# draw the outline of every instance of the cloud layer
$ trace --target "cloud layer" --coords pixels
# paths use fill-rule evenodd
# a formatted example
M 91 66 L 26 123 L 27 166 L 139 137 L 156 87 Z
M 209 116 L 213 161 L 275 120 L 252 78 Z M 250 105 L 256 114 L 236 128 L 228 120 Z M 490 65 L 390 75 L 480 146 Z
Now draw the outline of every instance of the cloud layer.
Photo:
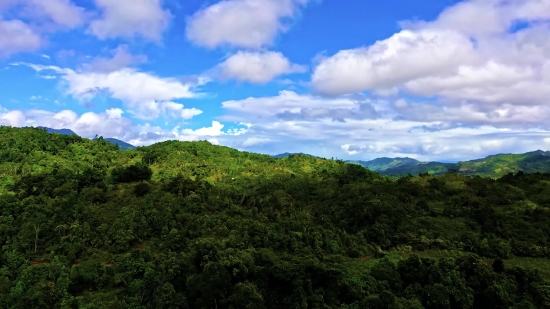
M 297 63 L 287 57 L 303 57 L 307 48 L 295 53 L 280 45 L 280 36 L 290 31 L 303 12 L 306 19 L 309 0 L 219 0 L 182 15 L 177 7 L 161 0 L 93 0 L 84 8 L 69 0 L 0 0 L 0 56 L 7 60 L 21 52 L 37 52 L 40 60 L 13 63 L 5 72 L 26 66 L 40 73 L 39 77 L 57 85 L 62 94 L 75 99 L 81 105 L 54 112 L 35 107 L 48 99 L 45 93 L 36 92 L 25 94 L 34 107 L 26 109 L 0 109 L 0 123 L 18 126 L 41 125 L 56 128 L 67 127 L 84 136 L 102 135 L 116 137 L 140 146 L 168 139 L 191 140 L 207 139 L 213 143 L 260 152 L 306 152 L 329 157 L 370 158 L 381 156 L 409 156 L 421 159 L 470 159 L 500 152 L 518 152 L 550 148 L 550 0 L 465 0 L 446 8 L 433 20 L 402 21 L 400 30 L 384 39 L 337 51 L 322 57 L 312 56 L 313 69 L 305 65 L 304 57 Z M 45 50 L 58 33 L 78 34 L 101 47 L 91 51 L 59 50 L 47 55 Z M 111 104 L 91 112 L 80 108 L 97 101 Z M 195 58 L 182 56 L 193 49 L 204 53 Z M 229 88 L 225 81 L 236 81 L 239 92 Z M 300 81 L 300 74 L 311 74 L 309 82 Z

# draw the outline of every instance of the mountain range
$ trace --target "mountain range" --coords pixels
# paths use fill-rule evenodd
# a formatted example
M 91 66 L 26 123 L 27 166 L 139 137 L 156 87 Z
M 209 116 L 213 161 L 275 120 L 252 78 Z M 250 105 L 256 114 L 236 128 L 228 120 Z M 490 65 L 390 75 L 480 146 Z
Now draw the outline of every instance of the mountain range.
M 466 175 L 476 175 L 490 177 L 499 177 L 511 173 L 515 173 L 521 171 L 528 173 L 533 173 L 537 172 L 546 173 L 550 173 L 550 151 L 538 150 L 521 154 L 498 154 L 479 159 L 454 163 L 434 162 L 436 161 L 424 162 L 411 158 L 405 157 L 390 158 L 384 157 L 368 161 L 354 160 L 346 160 L 346 162 L 353 164 L 357 164 L 383 175 L 392 176 L 404 176 L 409 174 L 414 175 L 425 173 L 432 175 L 439 175 L 449 173 L 456 173 Z M 284 158 L 293 155 L 311 155 L 300 153 L 283 153 L 273 157 Z
M 104 138 L 105 141 L 118 145 L 120 149 L 124 150 L 129 149 L 133 149 L 137 148 L 135 146 L 120 140 L 113 138 Z M 73 130 L 62 128 L 64 129 L 54 129 L 46 127 L 37 127 L 42 129 L 46 129 L 47 132 L 52 133 L 56 133 L 66 135 L 79 135 L 72 131 Z
M 484 158 L 454 163 L 448 163 L 432 161 L 428 162 L 420 161 L 412 158 L 404 157 L 389 158 L 387 157 L 377 158 L 369 161 L 355 160 L 345 160 L 347 163 L 360 165 L 370 170 L 386 176 L 404 176 L 409 174 L 414 175 L 426 173 L 432 175 L 439 175 L 449 173 L 456 173 L 466 175 L 476 175 L 490 177 L 499 177 L 511 173 L 515 173 L 521 171 L 528 173 L 540 172 L 543 173 L 550 173 L 550 151 L 538 150 L 521 154 L 499 154 L 488 156 Z M 104 138 L 104 140 L 117 145 L 123 150 L 130 149 L 135 149 L 136 147 L 123 141 L 113 138 Z M 50 133 L 55 133 L 68 135 L 77 134 L 69 129 L 55 129 L 44 127 L 38 127 L 45 129 Z M 296 155 L 318 157 L 305 153 L 286 153 L 274 155 L 275 158 L 285 158 Z

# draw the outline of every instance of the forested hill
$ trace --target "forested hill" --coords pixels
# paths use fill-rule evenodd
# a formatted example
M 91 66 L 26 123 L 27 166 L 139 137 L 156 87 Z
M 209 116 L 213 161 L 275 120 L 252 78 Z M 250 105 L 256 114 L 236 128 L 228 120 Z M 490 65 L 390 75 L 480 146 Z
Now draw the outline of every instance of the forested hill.
M 41 129 L 0 127 L 0 308 L 283 308 L 342 308 L 550 308 L 550 174 L 509 174 L 497 180 L 453 174 L 390 179 L 354 164 L 299 155 L 281 159 L 236 150 L 203 142 L 165 142 L 123 151 L 101 138 L 91 140 L 72 135 L 51 134 Z
M 489 156 L 485 158 L 455 163 L 427 162 L 423 162 L 409 158 L 379 158 L 369 161 L 348 161 L 346 162 L 357 164 L 384 175 L 395 176 L 404 176 L 408 174 L 415 175 L 426 173 L 433 175 L 441 175 L 453 171 L 460 174 L 473 176 L 478 175 L 486 177 L 500 177 L 510 173 L 515 173 L 521 171 L 528 173 L 533 173 L 537 172 L 546 173 L 550 173 L 550 151 L 543 151 L 539 150 L 522 154 L 500 154 Z
M 135 149 L 136 147 L 135 146 L 115 138 L 104 138 L 104 140 L 108 142 L 113 144 L 118 145 L 121 150 L 131 149 Z M 45 129 L 47 132 L 52 133 L 56 133 L 66 135 L 77 135 L 76 133 L 69 129 L 55 129 L 44 127 L 36 127 L 39 129 Z

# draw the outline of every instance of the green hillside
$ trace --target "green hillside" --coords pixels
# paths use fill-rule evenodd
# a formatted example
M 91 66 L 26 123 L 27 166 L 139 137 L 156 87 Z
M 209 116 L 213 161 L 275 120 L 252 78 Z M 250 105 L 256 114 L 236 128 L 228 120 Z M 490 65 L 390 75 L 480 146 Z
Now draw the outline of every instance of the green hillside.
M 130 144 L 115 138 L 104 138 L 104 140 L 108 142 L 113 144 L 118 145 L 121 150 L 133 149 L 137 148 L 136 147 Z M 69 129 L 55 129 L 44 127 L 36 127 L 39 129 L 44 129 L 49 133 L 55 133 L 65 135 L 78 135 Z
M 280 159 L 200 142 L 169 141 L 123 151 L 101 138 L 91 140 L 72 135 L 50 134 L 44 129 L 0 127 L 0 308 L 248 308 L 252 309 L 321 308 L 355 309 L 364 308 L 549 308 L 550 301 L 550 174 L 507 174 L 498 180 L 455 174 L 389 179 L 355 164 L 306 156 L 291 156 Z
M 433 175 L 441 175 L 453 170 L 460 174 L 473 176 L 478 175 L 486 177 L 500 177 L 509 173 L 516 173 L 520 171 L 528 173 L 541 172 L 546 173 L 550 173 L 550 151 L 539 151 L 541 150 L 522 154 L 499 154 L 480 159 L 455 163 L 427 162 L 423 162 L 408 158 L 380 158 L 369 161 L 348 161 L 348 162 L 361 165 L 373 171 L 375 171 L 383 175 L 393 176 L 416 175 L 426 173 Z

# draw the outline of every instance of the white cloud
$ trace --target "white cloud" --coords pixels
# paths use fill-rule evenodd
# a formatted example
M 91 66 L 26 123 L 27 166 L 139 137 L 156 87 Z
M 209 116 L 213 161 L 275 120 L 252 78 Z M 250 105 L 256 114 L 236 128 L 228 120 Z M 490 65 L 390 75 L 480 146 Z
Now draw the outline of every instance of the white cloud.
M 243 115 L 241 120 L 260 122 L 272 121 L 274 119 L 297 120 L 306 120 L 331 119 L 340 121 L 344 119 L 355 119 L 374 118 L 378 117 L 378 112 L 383 110 L 383 102 L 376 102 L 367 100 L 359 101 L 349 98 L 339 98 L 331 99 L 306 95 L 300 95 L 292 91 L 281 91 L 278 96 L 256 98 L 252 97 L 241 100 L 235 100 L 222 102 L 222 107 L 227 110 L 239 114 Z
M 461 2 L 442 12 L 436 20 L 428 22 L 419 21 L 402 23 L 405 29 L 387 39 L 377 42 L 371 46 L 341 51 L 330 57 L 321 60 L 312 75 L 312 84 L 318 92 L 333 95 L 390 89 L 397 89 L 414 95 L 430 97 L 439 96 L 451 99 L 464 99 L 496 104 L 508 103 L 522 105 L 544 104 L 550 93 L 550 44 L 547 39 L 550 35 L 550 2 L 545 0 L 501 1 L 497 0 L 472 0 Z M 517 32 L 508 30 L 516 22 L 528 22 L 527 27 Z
M 400 115 L 399 119 L 410 120 L 420 122 L 443 122 L 443 126 L 454 127 L 459 125 L 466 126 L 471 126 L 490 125 L 498 127 L 512 127 L 516 128 L 543 127 L 550 128 L 550 124 L 547 119 L 550 119 L 550 106 L 527 106 L 508 104 L 504 104 L 496 106 L 488 105 L 490 106 L 467 102 L 463 102 L 452 104 L 445 101 L 437 102 L 420 102 L 408 103 L 404 101 L 400 101 L 400 103 L 394 105 L 395 111 Z M 437 129 L 441 127 L 440 125 L 426 129 Z
M 202 111 L 198 109 L 194 108 L 184 108 L 184 105 L 182 104 L 177 103 L 173 102 L 163 102 L 162 105 L 162 110 L 163 108 L 165 114 L 170 116 L 174 118 L 189 119 L 201 114 L 202 114 Z
M 100 39 L 105 39 L 121 37 L 128 38 L 139 36 L 152 41 L 160 42 L 163 33 L 169 25 L 172 16 L 170 12 L 162 8 L 162 0 L 95 0 L 96 6 L 102 11 L 102 15 L 99 19 L 93 20 L 90 24 L 88 31 Z
M 69 0 L 28 0 L 24 1 L 26 7 L 22 14 L 34 17 L 45 17 L 50 19 L 57 25 L 69 28 L 74 28 L 83 24 L 85 19 L 84 16 L 84 9 L 75 5 Z
M 190 136 L 219 136 L 223 134 L 222 130 L 224 126 L 224 125 L 217 121 L 212 121 L 212 123 L 211 127 L 207 127 L 201 128 L 195 130 L 189 129 L 183 129 L 182 132 Z
M 17 111 L 10 111 L 6 113 L 0 115 L 0 125 L 7 125 L 19 127 L 24 126 L 25 121 L 25 117 L 23 113 L 20 111 L 15 110 Z
M 260 52 L 254 52 L 240 51 L 228 58 L 218 66 L 219 74 L 222 79 L 234 79 L 240 81 L 244 81 L 252 83 L 261 84 L 266 83 L 281 75 L 306 72 L 307 68 L 300 65 L 292 64 L 282 53 L 270 51 Z
M 127 45 L 121 45 L 111 51 L 112 57 L 108 58 L 102 57 L 98 57 L 94 58 L 91 62 L 85 65 L 85 68 L 90 71 L 98 72 L 103 73 L 109 73 L 132 65 L 137 64 L 143 63 L 147 61 L 147 56 L 143 55 L 135 55 L 131 54 L 129 50 Z
M 232 145 L 255 151 L 264 151 L 268 149 L 271 153 L 292 152 L 304 152 L 328 157 L 335 156 L 348 158 L 367 159 L 384 156 L 407 156 L 425 160 L 458 159 L 470 159 L 500 152 L 525 152 L 540 148 L 550 132 L 550 108 L 538 106 L 494 105 L 481 105 L 472 103 L 440 101 L 412 102 L 401 99 L 393 101 L 368 99 L 356 100 L 352 97 L 325 98 L 299 94 L 289 91 L 283 91 L 277 96 L 229 101 L 221 103 L 228 114 L 219 119 L 237 121 L 245 119 L 254 123 L 244 132 L 231 138 Z
M 122 109 L 118 108 L 112 108 L 107 110 L 106 109 L 106 114 L 107 114 L 109 118 L 114 119 L 118 119 L 122 117 L 123 111 Z
M 268 139 L 270 138 L 251 137 L 250 137 L 243 141 L 242 146 L 244 147 L 248 147 L 265 144 L 266 143 L 272 140 Z
M 15 53 L 33 51 L 38 49 L 43 45 L 43 41 L 38 32 L 30 26 L 19 20 L 0 20 L 0 56 L 8 56 Z
M 104 113 L 96 113 L 90 112 L 79 115 L 70 110 L 64 110 L 56 113 L 42 110 L 28 110 L 24 111 L 18 110 L 14 110 L 0 115 L 0 125 L 8 125 L 16 127 L 31 126 L 43 126 L 55 129 L 67 128 L 84 137 L 92 138 L 96 134 L 107 137 L 123 137 L 128 132 L 130 132 L 135 125 L 129 119 L 121 117 L 112 117 L 113 109 Z
M 69 0 L 2 0 L 0 3 L 0 12 L 7 12 L 15 6 L 15 11 L 11 12 L 10 16 L 16 16 L 18 17 L 4 21 L 0 13 L 0 56 L 8 56 L 20 52 L 26 52 L 35 51 L 42 47 L 46 42 L 45 33 L 55 31 L 63 28 L 70 29 L 77 27 L 83 24 L 85 20 L 84 16 L 85 14 L 84 9 L 75 5 Z
M 233 132 L 223 131 L 224 125 L 217 121 L 212 121 L 211 127 L 204 127 L 196 129 L 182 128 L 178 126 L 169 131 L 167 131 L 159 127 L 151 126 L 147 124 L 143 126 L 139 126 L 139 134 L 134 134 L 134 137 L 127 140 L 130 143 L 134 145 L 146 145 L 166 140 L 194 141 L 207 140 L 213 144 L 224 144 L 231 143 L 230 141 L 232 137 L 238 135 Z
M 47 66 L 24 63 L 16 63 L 12 65 L 23 65 L 28 66 L 39 72 L 44 71 L 56 72 L 66 85 L 66 93 L 81 100 L 89 100 L 101 94 L 106 94 L 112 98 L 120 100 L 129 108 L 128 112 L 139 118 L 146 119 L 156 119 L 167 106 L 173 111 L 175 103 L 167 103 L 175 99 L 194 98 L 201 96 L 192 90 L 209 80 L 199 78 L 197 82 L 185 84 L 174 78 L 165 78 L 127 68 L 108 73 L 86 72 L 81 72 L 66 68 L 62 68 L 55 66 Z M 188 117 L 199 114 L 199 110 L 185 109 L 181 106 L 181 117 Z
M 517 1 L 495 0 L 472 0 L 460 2 L 444 10 L 435 21 L 430 23 L 420 22 L 420 26 L 430 26 L 451 29 L 473 36 L 499 34 L 504 32 L 510 28 L 515 22 L 522 21 L 533 21 L 542 20 L 550 18 L 550 3 L 546 0 L 523 0 Z M 415 23 L 407 23 L 411 26 L 415 26 Z
M 340 51 L 335 55 L 324 60 L 316 67 L 312 77 L 313 86 L 321 92 L 333 95 L 358 92 L 369 89 L 389 88 L 420 77 L 441 73 L 451 73 L 459 64 L 476 62 L 477 58 L 473 50 L 473 45 L 468 38 L 452 31 L 424 30 L 416 32 L 404 30 L 387 39 L 378 42 L 371 47 Z
M 220 145 L 219 140 L 215 138 L 211 138 L 213 139 L 208 139 L 207 141 L 214 145 Z
M 278 33 L 288 30 L 289 26 L 284 24 L 283 19 L 294 18 L 302 5 L 306 4 L 308 0 L 223 0 L 197 12 L 188 19 L 186 31 L 187 38 L 196 44 L 210 48 L 222 45 L 250 48 L 258 48 L 272 44 Z
M 31 110 L 16 110 L 8 111 L 0 108 L 0 125 L 7 125 L 17 127 L 22 127 L 31 126 L 35 127 L 42 126 L 57 129 L 69 129 L 81 136 L 88 138 L 92 138 L 96 135 L 107 137 L 113 137 L 130 143 L 137 146 L 147 145 L 157 142 L 168 140 L 195 141 L 202 140 L 207 140 L 214 144 L 219 144 L 219 138 L 225 137 L 229 137 L 233 134 L 222 131 L 224 125 L 214 120 L 211 127 L 205 127 L 194 130 L 193 129 L 176 127 L 170 131 L 147 124 L 141 125 L 134 123 L 129 119 L 122 116 L 123 112 L 120 108 L 111 108 L 102 113 L 87 112 L 80 115 L 71 110 L 63 110 L 59 112 L 53 112 L 35 109 Z

